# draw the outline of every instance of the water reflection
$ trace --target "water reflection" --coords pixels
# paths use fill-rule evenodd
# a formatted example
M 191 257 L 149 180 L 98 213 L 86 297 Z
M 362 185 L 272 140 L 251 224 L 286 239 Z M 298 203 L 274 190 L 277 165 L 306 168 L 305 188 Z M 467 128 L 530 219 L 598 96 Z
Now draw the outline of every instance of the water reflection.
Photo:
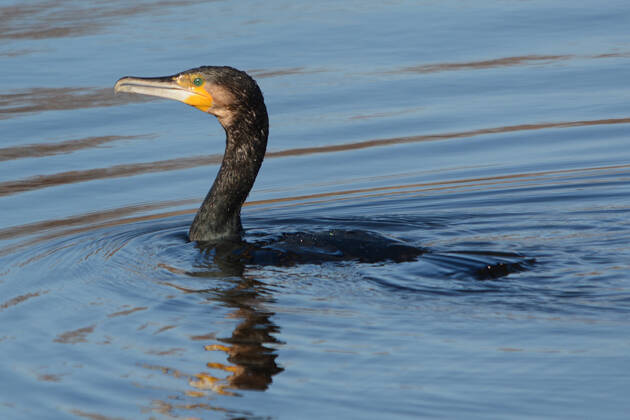
M 325 69 L 310 69 L 302 67 L 291 67 L 293 68 L 267 69 L 251 69 L 247 71 L 249 74 L 258 79 L 277 77 L 283 76 L 296 75 L 318 73 L 329 71 Z
M 43 143 L 0 148 L 0 161 L 28 158 L 36 158 L 55 155 L 72 153 L 80 150 L 99 147 L 112 142 L 147 138 L 147 136 L 94 136 L 84 138 L 53 143 Z
M 0 7 L 0 15 L 3 23 L 0 27 L 0 39 L 30 39 L 34 40 L 55 38 L 76 37 L 103 31 L 106 27 L 120 24 L 120 18 L 155 12 L 157 10 L 172 7 L 189 5 L 203 2 L 205 0 L 181 0 L 176 2 L 167 0 L 151 2 L 145 2 L 141 4 L 116 1 L 106 4 L 102 3 L 95 7 L 88 3 L 71 2 L 60 0 L 34 2 Z
M 218 302 L 223 306 L 233 310 L 226 317 L 240 320 L 229 337 L 218 337 L 215 343 L 205 344 L 204 349 L 208 351 L 220 351 L 225 353 L 227 357 L 226 363 L 208 362 L 206 366 L 211 372 L 203 371 L 196 374 L 190 379 L 189 384 L 196 389 L 202 391 L 208 390 L 224 395 L 235 395 L 233 391 L 240 390 L 266 390 L 272 382 L 272 377 L 284 370 L 276 362 L 277 355 L 273 346 L 282 343 L 273 336 L 281 330 L 272 320 L 274 313 L 266 309 L 266 305 L 275 302 L 266 285 L 245 273 L 245 263 L 241 257 L 242 244 L 225 242 L 218 245 L 198 245 L 207 262 L 199 265 L 194 273 L 186 273 L 198 277 L 214 277 L 218 275 L 231 278 L 233 283 L 232 287 L 208 290 L 192 290 L 173 284 L 168 284 L 187 293 L 199 293 L 208 295 L 207 300 Z M 196 342 L 207 336 L 196 336 L 191 338 Z M 177 268 L 163 266 L 173 272 L 179 272 Z M 226 378 L 221 376 L 227 372 Z
M 111 88 L 80 87 L 73 87 L 53 88 L 37 87 L 0 94 L 0 119 L 6 119 L 16 117 L 24 114 L 37 113 L 49 111 L 70 110 L 116 106 L 130 102 L 139 103 L 149 102 L 146 98 L 124 98 L 115 96 Z
M 62 185 L 112 178 L 116 178 L 151 173 L 179 170 L 220 163 L 223 155 L 214 154 L 171 159 L 158 161 L 116 165 L 108 167 L 63 172 L 47 175 L 40 175 L 0 183 L 0 197 L 30 191 Z M 402 144 L 463 138 L 485 135 L 557 128 L 567 128 L 588 126 L 625 124 L 630 123 L 630 118 L 609 119 L 538 123 L 486 128 L 468 131 L 379 139 L 325 146 L 298 148 L 269 152 L 265 154 L 265 159 L 339 152 Z
M 274 313 L 258 309 L 247 302 L 252 302 L 251 298 L 235 298 L 230 295 L 233 290 L 225 294 L 225 303 L 231 305 L 236 309 L 231 313 L 231 317 L 242 320 L 235 329 L 230 337 L 221 338 L 217 340 L 225 344 L 211 344 L 204 347 L 207 351 L 224 351 L 228 357 L 226 364 L 208 362 L 207 368 L 231 373 L 226 379 L 221 380 L 214 376 L 203 373 L 197 374 L 197 381 L 191 381 L 191 385 L 199 389 L 206 389 L 208 385 L 219 392 L 224 393 L 229 389 L 254 390 L 264 391 L 272 382 L 272 377 L 284 370 L 276 362 L 277 355 L 274 349 L 265 345 L 270 343 L 279 344 L 278 340 L 270 334 L 279 332 L 279 328 L 270 320 Z M 256 280 L 247 279 L 243 283 Z M 240 283 L 239 288 L 246 285 Z
M 558 55 L 535 55 L 515 56 L 476 61 L 464 62 L 451 62 L 410 66 L 387 72 L 392 74 L 409 73 L 417 73 L 422 74 L 449 71 L 471 70 L 531 65 L 537 64 L 541 65 L 548 64 L 575 59 L 595 59 L 629 57 L 626 51 L 621 53 L 607 53 L 592 55 L 572 55 L 568 54 Z

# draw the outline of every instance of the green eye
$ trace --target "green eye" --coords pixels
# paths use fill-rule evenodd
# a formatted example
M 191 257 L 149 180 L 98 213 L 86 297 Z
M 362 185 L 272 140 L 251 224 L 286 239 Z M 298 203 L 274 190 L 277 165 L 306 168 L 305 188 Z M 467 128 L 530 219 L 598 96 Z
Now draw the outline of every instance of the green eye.
M 202 78 L 198 77 L 193 80 L 194 87 L 195 86 L 199 87 L 199 86 L 203 85 L 204 81 Z

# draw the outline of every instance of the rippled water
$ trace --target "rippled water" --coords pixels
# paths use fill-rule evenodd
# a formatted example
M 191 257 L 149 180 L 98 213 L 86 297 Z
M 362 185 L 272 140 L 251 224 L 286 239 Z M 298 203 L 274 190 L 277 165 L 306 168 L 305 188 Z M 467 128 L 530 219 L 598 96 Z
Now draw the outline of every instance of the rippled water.
M 340 2 L 137 1 L 56 1 L 4 2 L 0 7 L 0 55 L 3 65 L 0 99 L 0 391 L 0 417 L 10 419 L 269 418 L 625 418 L 630 408 L 630 222 L 630 90 L 629 5 L 622 1 Z M 245 240 L 208 248 L 186 241 L 187 229 L 219 166 L 225 136 L 216 120 L 181 104 L 112 93 L 113 83 L 123 75 L 161 76 L 204 65 L 233 65 L 257 78 L 269 107 L 271 132 L 266 160 L 243 213 Z

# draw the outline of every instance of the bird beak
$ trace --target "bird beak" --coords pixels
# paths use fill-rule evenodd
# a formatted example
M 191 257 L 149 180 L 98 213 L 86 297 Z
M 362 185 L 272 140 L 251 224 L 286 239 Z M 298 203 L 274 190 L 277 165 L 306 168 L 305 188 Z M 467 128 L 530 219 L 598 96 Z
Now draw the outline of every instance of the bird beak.
M 118 80 L 114 87 L 116 93 L 121 92 L 134 93 L 171 99 L 179 101 L 195 107 L 207 113 L 213 104 L 213 98 L 202 86 L 198 87 L 193 84 L 189 75 L 183 74 L 173 76 L 148 78 L 134 77 L 127 76 Z

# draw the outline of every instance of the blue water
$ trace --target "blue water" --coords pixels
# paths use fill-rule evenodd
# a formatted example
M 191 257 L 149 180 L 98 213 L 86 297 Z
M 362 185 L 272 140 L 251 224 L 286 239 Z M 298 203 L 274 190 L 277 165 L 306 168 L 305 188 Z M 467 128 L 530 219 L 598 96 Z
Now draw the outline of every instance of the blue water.
M 491 1 L 297 3 L 280 1 L 90 2 L 56 0 L 0 3 L 0 283 L 0 417 L 9 419 L 332 418 L 625 418 L 630 409 L 630 222 L 630 50 L 628 46 L 630 5 L 622 1 L 595 2 Z M 229 246 L 205 249 L 185 240 L 189 224 L 216 173 L 225 142 L 223 130 L 214 118 L 179 103 L 113 94 L 113 83 L 123 75 L 164 76 L 201 65 L 232 65 L 257 78 L 269 110 L 271 131 L 267 156 L 243 213 L 245 250 L 263 258 L 236 261 Z M 353 232 L 420 250 L 422 255 L 404 260 L 386 257 L 363 260 L 325 249 L 332 261 L 313 259 L 308 239 L 322 236 L 346 247 Z M 291 264 L 274 264 L 269 249 L 288 247 L 307 256 Z

